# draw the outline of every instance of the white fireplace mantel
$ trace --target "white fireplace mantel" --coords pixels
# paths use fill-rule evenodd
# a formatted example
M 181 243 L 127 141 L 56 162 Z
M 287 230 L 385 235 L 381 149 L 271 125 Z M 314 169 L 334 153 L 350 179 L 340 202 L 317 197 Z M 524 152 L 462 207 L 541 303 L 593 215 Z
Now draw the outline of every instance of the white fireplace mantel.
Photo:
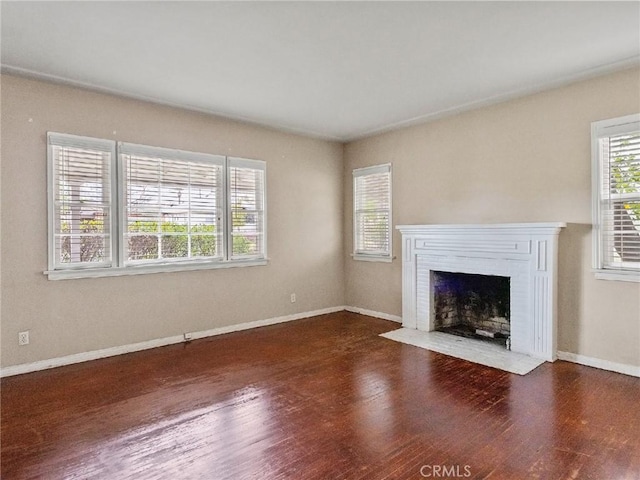
M 549 361 L 556 360 L 557 344 L 557 254 L 558 236 L 565 223 L 551 223 L 533 223 L 466 225 L 403 225 L 395 227 L 402 233 L 403 291 L 403 327 L 427 331 L 433 330 L 433 287 L 431 281 L 432 271 L 439 271 L 504 276 L 510 278 L 511 336 L 511 350 Z

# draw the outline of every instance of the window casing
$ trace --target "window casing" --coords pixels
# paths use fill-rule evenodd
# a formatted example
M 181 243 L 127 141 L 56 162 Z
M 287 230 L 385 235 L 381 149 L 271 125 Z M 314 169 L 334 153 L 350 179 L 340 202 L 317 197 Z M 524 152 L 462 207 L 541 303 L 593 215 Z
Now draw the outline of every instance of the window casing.
M 190 152 L 55 133 L 48 133 L 49 227 L 49 279 L 106 276 L 266 264 L 266 164 L 261 161 Z
M 265 170 L 256 168 L 255 161 L 238 158 L 229 157 L 227 170 L 228 198 L 228 214 L 227 212 L 229 238 L 227 255 L 230 260 L 239 260 L 257 258 L 262 258 L 266 243 L 266 222 L 265 211 L 266 185 Z
M 115 183 L 116 153 L 114 142 L 75 136 L 50 133 L 48 137 L 49 219 L 49 270 L 59 270 L 112 267 L 113 263 L 115 244 L 115 225 L 113 221 L 117 199 L 117 188 Z
M 358 260 L 381 261 L 392 261 L 392 191 L 391 164 L 386 164 L 353 170 L 354 214 L 354 246 L 353 257 Z
M 225 157 L 174 151 L 166 149 L 121 143 L 118 147 L 121 174 L 120 178 L 123 198 L 120 220 L 122 235 L 121 247 L 124 266 L 202 259 L 224 260 L 223 243 L 224 228 L 222 224 L 224 201 L 224 179 Z
M 592 123 L 593 225 L 593 267 L 598 279 L 640 281 L 640 114 L 617 118 Z

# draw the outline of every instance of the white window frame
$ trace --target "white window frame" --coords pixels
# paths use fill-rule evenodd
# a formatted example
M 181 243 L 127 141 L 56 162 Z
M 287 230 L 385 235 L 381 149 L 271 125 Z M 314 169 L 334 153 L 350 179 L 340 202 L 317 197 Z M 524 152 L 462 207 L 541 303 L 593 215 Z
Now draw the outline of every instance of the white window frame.
M 267 243 L 266 200 L 267 191 L 266 178 L 266 164 L 264 161 L 235 157 L 227 157 L 225 169 L 226 179 L 225 189 L 226 219 L 226 226 L 225 230 L 226 236 L 226 258 L 230 261 L 240 262 L 260 260 L 266 256 Z M 260 222 L 262 223 L 262 232 L 257 234 L 262 236 L 262 254 L 234 254 L 233 249 L 233 235 L 231 193 L 231 168 L 249 169 L 261 171 L 263 176 L 262 185 L 262 198 L 257 203 L 262 206 L 261 210 L 262 214 Z
M 267 246 L 266 161 L 246 159 L 125 143 L 108 140 L 51 132 L 47 133 L 48 154 L 48 269 L 44 272 L 50 280 L 105 277 L 183 271 L 267 265 Z M 222 166 L 222 187 L 221 224 L 224 231 L 222 243 L 222 255 L 218 257 L 182 258 L 127 262 L 125 256 L 125 235 L 127 224 L 125 197 L 126 186 L 123 155 L 138 152 L 162 158 L 200 162 L 212 162 Z M 60 145 L 81 146 L 109 151 L 111 155 L 110 174 L 111 198 L 110 221 L 109 226 L 111 257 L 109 262 L 74 264 L 62 264 L 56 262 L 55 235 L 56 214 L 55 209 L 55 184 L 56 176 L 54 160 L 54 147 Z M 254 255 L 231 256 L 232 239 L 230 226 L 229 177 L 230 166 L 239 166 L 262 171 L 263 178 L 262 207 L 262 251 Z
M 87 137 L 47 132 L 47 168 L 48 184 L 47 188 L 48 202 L 48 271 L 56 271 L 61 272 L 73 270 L 104 270 L 113 266 L 117 253 L 117 225 L 114 220 L 116 215 L 118 194 L 116 184 L 116 171 L 117 159 L 115 142 Z M 54 154 L 55 147 L 64 147 L 83 148 L 110 153 L 110 194 L 109 225 L 108 234 L 110 238 L 109 247 L 111 256 L 108 260 L 99 263 L 63 264 L 56 261 L 55 247 L 56 243 L 55 234 L 56 217 L 55 200 L 56 195 Z
M 134 260 L 127 260 L 125 236 L 128 232 L 127 199 L 127 185 L 126 156 L 143 157 L 153 159 L 194 163 L 208 165 L 218 165 L 221 169 L 221 182 L 219 186 L 221 190 L 221 204 L 218 208 L 219 220 L 225 235 L 224 212 L 226 201 L 226 185 L 224 181 L 224 171 L 226 167 L 226 160 L 224 156 L 182 151 L 158 147 L 119 142 L 117 146 L 118 155 L 119 189 L 120 194 L 118 203 L 119 209 L 119 225 L 121 234 L 119 238 L 119 250 L 120 266 L 126 267 L 149 266 L 155 264 L 175 264 L 219 262 L 225 260 L 224 248 L 220 249 L 220 254 L 216 257 L 194 258 L 165 258 Z M 223 239 L 221 247 L 225 244 Z
M 392 167 L 390 163 L 354 169 L 353 172 L 353 180 L 352 184 L 353 194 L 353 248 L 352 257 L 356 260 L 376 262 L 393 262 L 393 247 L 392 243 L 393 233 L 392 227 L 393 223 L 392 212 L 392 190 Z M 357 249 L 358 241 L 357 214 L 356 209 L 356 181 L 360 177 L 381 173 L 388 173 L 389 177 L 389 209 L 388 213 L 389 217 L 388 232 L 389 243 L 387 252 L 373 252 L 361 251 Z
M 605 238 L 606 233 L 603 227 L 603 205 L 604 199 L 603 172 L 605 159 L 602 158 L 600 144 L 601 139 L 633 132 L 640 131 L 640 114 L 634 114 L 626 116 L 591 123 L 592 176 L 592 219 L 593 223 L 592 236 L 592 259 L 593 271 L 597 279 L 640 282 L 640 268 L 635 265 L 622 265 L 618 268 L 606 265 L 605 258 L 605 247 L 613 240 Z

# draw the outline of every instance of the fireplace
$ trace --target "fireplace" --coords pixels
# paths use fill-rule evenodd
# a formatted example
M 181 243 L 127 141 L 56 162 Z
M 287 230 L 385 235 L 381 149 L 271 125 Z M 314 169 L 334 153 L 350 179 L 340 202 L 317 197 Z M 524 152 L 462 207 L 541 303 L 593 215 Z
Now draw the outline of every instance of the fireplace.
M 436 299 L 435 294 L 439 288 L 440 273 L 478 275 L 504 278 L 501 289 L 508 289 L 509 301 L 508 313 L 509 335 L 511 350 L 549 361 L 556 360 L 557 322 L 556 314 L 557 292 L 557 250 L 558 236 L 565 223 L 528 223 L 522 224 L 468 225 L 409 225 L 396 227 L 402 232 L 402 257 L 403 265 L 402 292 L 403 304 L 402 309 L 403 327 L 426 331 L 439 329 L 435 306 Z M 498 314 L 486 321 L 486 328 L 493 322 L 498 330 Z M 487 330 L 476 326 L 477 330 Z
M 474 338 L 498 344 L 508 348 L 510 333 L 510 278 L 501 276 L 469 274 L 453 272 L 431 271 L 434 298 L 432 303 L 434 323 L 434 330 L 469 338 Z

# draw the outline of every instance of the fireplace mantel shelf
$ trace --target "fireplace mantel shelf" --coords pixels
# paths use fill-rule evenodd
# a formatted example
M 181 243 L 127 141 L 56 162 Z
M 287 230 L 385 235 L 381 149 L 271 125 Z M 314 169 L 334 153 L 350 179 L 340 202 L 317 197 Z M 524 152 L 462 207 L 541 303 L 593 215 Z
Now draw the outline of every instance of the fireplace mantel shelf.
M 560 229 L 566 227 L 566 223 L 562 222 L 540 222 L 538 223 L 512 223 L 490 224 L 447 224 L 413 225 L 399 225 L 395 228 L 405 234 L 438 233 L 461 233 L 470 234 L 474 233 L 483 234 L 500 234 L 502 235 L 511 233 L 516 234 L 527 232 L 534 234 L 555 234 L 559 233 Z
M 557 247 L 560 230 L 567 225 L 561 221 L 539 223 L 404 225 L 395 227 L 402 233 L 403 290 L 403 327 L 429 331 L 434 329 L 432 308 L 433 298 L 432 272 L 438 271 L 510 277 L 511 343 L 512 350 L 551 362 L 556 359 L 557 327 L 556 309 L 557 297 Z

